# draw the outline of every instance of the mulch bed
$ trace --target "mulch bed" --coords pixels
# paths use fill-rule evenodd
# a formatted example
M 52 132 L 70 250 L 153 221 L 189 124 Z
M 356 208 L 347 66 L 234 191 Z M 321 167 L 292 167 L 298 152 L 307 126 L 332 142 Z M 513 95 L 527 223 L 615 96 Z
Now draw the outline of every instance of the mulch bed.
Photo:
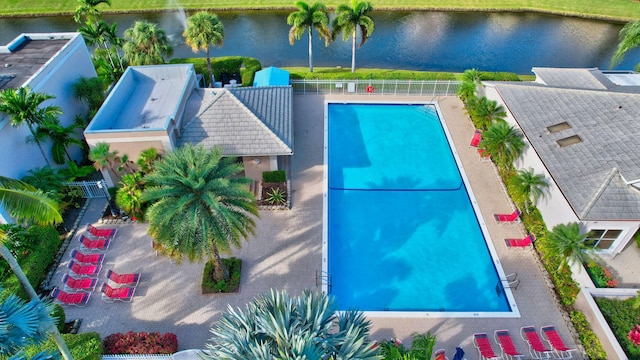
M 270 182 L 262 183 L 262 199 L 257 203 L 260 205 L 284 205 L 282 204 L 271 204 L 264 199 L 267 199 L 272 190 L 276 188 L 280 190 L 284 195 L 285 203 L 288 198 L 287 183 L 285 182 L 278 182 L 274 183 Z

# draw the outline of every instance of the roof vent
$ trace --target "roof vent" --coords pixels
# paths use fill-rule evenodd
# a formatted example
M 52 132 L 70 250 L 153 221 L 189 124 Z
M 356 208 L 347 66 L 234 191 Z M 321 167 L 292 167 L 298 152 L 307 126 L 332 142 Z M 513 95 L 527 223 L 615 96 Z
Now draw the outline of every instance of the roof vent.
M 556 141 L 557 144 L 562 148 L 575 144 L 583 142 L 582 141 L 582 140 L 578 135 L 574 135 L 569 137 L 568 137 L 557 140 Z
M 554 125 L 552 125 L 546 128 L 547 132 L 552 134 L 555 133 L 560 132 L 560 131 L 572 128 L 570 124 L 569 123 L 565 121 Z
M 11 67 L 13 65 L 9 63 L 5 63 L 4 67 L 7 68 Z

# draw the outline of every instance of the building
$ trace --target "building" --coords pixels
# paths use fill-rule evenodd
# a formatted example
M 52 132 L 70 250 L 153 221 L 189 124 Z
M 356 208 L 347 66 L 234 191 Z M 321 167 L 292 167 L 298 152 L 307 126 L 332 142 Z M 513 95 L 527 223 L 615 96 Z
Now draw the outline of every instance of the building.
M 587 241 L 600 255 L 613 256 L 622 251 L 640 226 L 640 159 L 637 155 L 640 151 L 640 73 L 605 72 L 597 69 L 532 68 L 536 78 L 535 82 L 496 82 L 487 84 L 486 96 L 504 106 L 507 111 L 507 121 L 519 127 L 524 134 L 526 146 L 524 155 L 515 166 L 519 168 L 532 168 L 536 173 L 544 174 L 550 184 L 548 195 L 538 203 L 538 207 L 549 229 L 560 223 L 579 222 L 582 231 L 588 233 Z

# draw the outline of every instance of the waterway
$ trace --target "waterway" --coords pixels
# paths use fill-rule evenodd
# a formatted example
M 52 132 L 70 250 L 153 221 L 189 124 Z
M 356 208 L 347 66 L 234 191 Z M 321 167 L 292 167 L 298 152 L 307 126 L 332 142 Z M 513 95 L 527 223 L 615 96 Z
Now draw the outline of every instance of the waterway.
M 407 11 L 373 12 L 375 31 L 366 44 L 357 50 L 356 67 L 385 68 L 437 71 L 461 71 L 472 68 L 489 71 L 508 71 L 527 75 L 533 67 L 597 67 L 608 70 L 611 56 L 616 49 L 618 33 L 624 24 L 557 16 L 525 13 L 487 13 Z M 244 11 L 240 12 L 216 12 L 226 28 L 224 44 L 221 48 L 212 48 L 211 56 L 241 55 L 258 58 L 264 66 L 308 66 L 306 34 L 291 47 L 288 41 L 287 11 Z M 106 15 L 105 20 L 110 23 L 116 22 L 120 33 L 140 19 L 156 22 L 167 32 L 174 48 L 174 57 L 204 56 L 203 52 L 196 54 L 186 45 L 182 36 L 184 17 L 178 12 Z M 0 18 L 0 44 L 5 44 L 22 32 L 42 32 L 75 31 L 79 26 L 69 17 L 44 17 L 40 18 Z M 339 38 L 327 46 L 314 35 L 314 66 L 351 67 L 351 42 Z M 632 69 L 640 60 L 640 50 L 636 49 L 628 54 L 624 62 L 616 69 Z

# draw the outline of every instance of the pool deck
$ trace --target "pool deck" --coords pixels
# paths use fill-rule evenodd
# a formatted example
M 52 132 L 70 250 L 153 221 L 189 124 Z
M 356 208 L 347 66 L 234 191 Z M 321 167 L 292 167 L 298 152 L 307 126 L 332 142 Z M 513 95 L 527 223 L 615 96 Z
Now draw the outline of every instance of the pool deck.
M 524 237 L 522 225 L 495 224 L 492 214 L 511 212 L 513 209 L 494 167 L 490 162 L 481 162 L 475 148 L 467 147 L 475 129 L 464 112 L 462 102 L 454 97 L 353 96 L 295 95 L 293 104 L 295 152 L 291 160 L 292 209 L 287 211 L 262 211 L 257 222 L 257 235 L 244 243 L 242 249 L 234 251 L 233 255 L 243 260 L 241 290 L 239 294 L 202 295 L 199 290 L 203 264 L 175 264 L 153 252 L 146 224 L 99 224 L 98 220 L 104 205 L 104 200 L 92 200 L 83 222 L 92 222 L 101 227 L 118 227 L 118 233 L 107 253 L 100 277 L 102 281 L 108 268 L 120 273 L 141 271 L 142 277 L 132 303 L 106 303 L 100 300 L 100 292 L 96 289 L 86 307 L 66 307 L 67 319 L 82 318 L 81 332 L 95 331 L 104 336 L 117 332 L 138 331 L 172 332 L 178 335 L 179 349 L 202 348 L 210 337 L 209 329 L 228 306 L 243 308 L 255 296 L 276 287 L 297 295 L 305 289 L 316 289 L 315 271 L 321 269 L 322 243 L 323 138 L 324 101 L 394 101 L 421 102 L 437 100 L 480 208 L 505 273 L 517 273 L 521 284 L 513 293 L 522 318 L 411 318 L 370 318 L 372 325 L 371 337 L 375 339 L 397 338 L 406 343 L 410 343 L 412 333 L 429 331 L 437 336 L 436 349 L 444 347 L 451 358 L 456 346 L 460 346 L 465 350 L 467 359 L 477 359 L 478 355 L 472 344 L 472 333 L 487 332 L 492 338 L 494 329 L 509 329 L 518 349 L 528 355 L 527 344 L 519 338 L 519 328 L 528 325 L 539 326 L 554 324 L 570 347 L 575 347 L 566 317 L 560 310 L 545 274 L 531 249 L 506 249 L 503 239 L 509 237 Z M 69 258 L 66 254 L 51 284 L 59 287 Z M 67 252 L 79 247 L 75 238 Z

